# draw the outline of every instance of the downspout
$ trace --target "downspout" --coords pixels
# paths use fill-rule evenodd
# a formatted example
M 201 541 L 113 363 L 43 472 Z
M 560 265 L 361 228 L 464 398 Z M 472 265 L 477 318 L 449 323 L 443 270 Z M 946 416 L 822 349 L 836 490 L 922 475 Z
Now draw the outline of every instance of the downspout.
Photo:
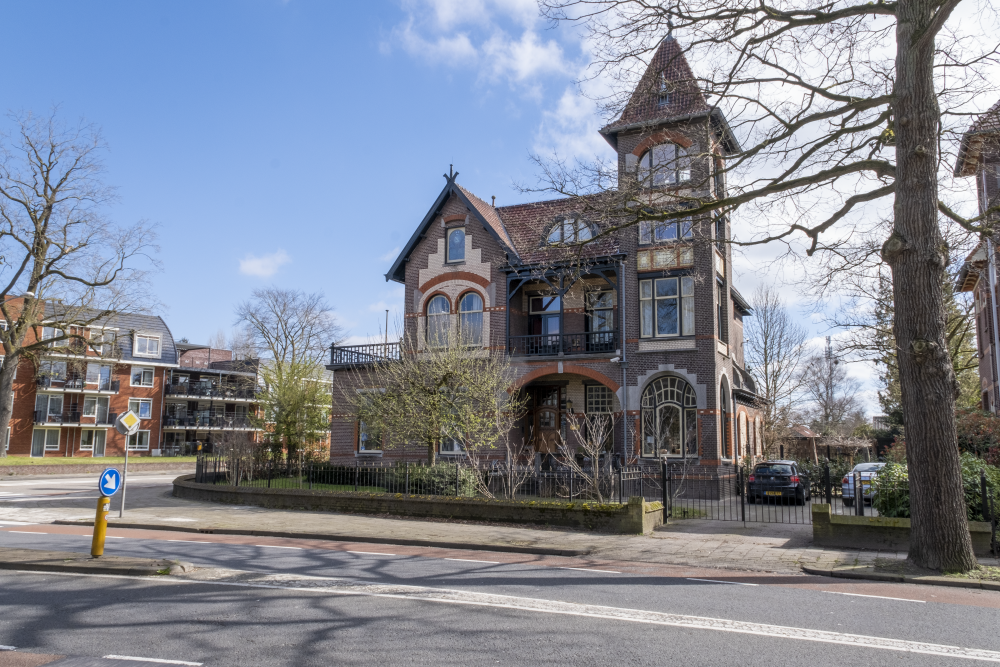
M 994 399 L 991 412 L 997 414 L 997 403 L 1000 396 L 1000 356 L 998 352 L 1000 348 L 1000 334 L 997 327 L 997 293 L 996 289 L 997 277 L 997 271 L 994 245 L 991 236 L 987 236 L 988 276 L 991 301 L 991 316 L 993 332 L 993 337 L 991 355 L 993 359 L 994 383 L 993 391 Z M 981 192 L 982 200 L 982 210 L 986 211 L 986 193 L 985 170 L 982 170 L 983 175 Z
M 625 314 L 626 310 L 625 297 L 625 261 L 621 258 L 620 263 L 622 270 L 618 280 L 620 299 L 619 307 L 621 314 L 621 332 L 620 336 L 621 346 L 621 355 L 620 364 L 622 372 L 622 408 L 623 418 L 622 422 L 623 434 L 623 444 L 622 449 L 623 457 L 622 464 L 624 465 L 627 461 L 628 434 L 627 413 L 627 396 L 628 392 L 627 377 L 626 344 L 626 325 Z

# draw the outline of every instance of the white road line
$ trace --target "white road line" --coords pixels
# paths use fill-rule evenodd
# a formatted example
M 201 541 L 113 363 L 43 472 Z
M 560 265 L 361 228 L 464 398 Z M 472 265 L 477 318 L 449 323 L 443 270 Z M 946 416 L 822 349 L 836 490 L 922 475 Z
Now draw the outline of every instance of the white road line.
M 124 537 L 118 536 L 113 536 L 105 535 L 106 539 L 125 539 Z M 80 535 L 83 537 L 89 537 L 91 536 L 85 535 Z
M 347 553 L 367 555 L 395 556 L 398 556 L 395 554 L 376 552 L 351 551 L 347 551 Z
M 29 522 L 25 522 L 11 521 L 4 520 L 0 522 L 0 527 L 15 526 L 19 526 L 34 525 Z
M 622 572 L 588 568 L 562 567 L 558 569 L 563 569 L 581 571 L 589 572 L 610 573 L 620 574 Z
M 12 530 L 8 530 L 10 531 L 4 531 L 7 532 L 11 533 L 34 534 L 40 534 L 45 535 L 49 533 L 34 531 Z
M 719 580 L 704 579 L 698 578 L 687 578 L 688 580 L 715 583 L 736 585 L 751 586 L 758 586 L 758 584 L 740 582 L 736 582 Z
M 209 541 L 198 541 L 188 540 L 172 539 L 167 540 L 167 542 L 182 542 L 186 543 L 209 544 L 214 544 Z
M 140 661 L 156 663 L 180 665 L 185 665 L 197 667 L 203 665 L 203 663 L 186 661 L 161 659 L 141 657 L 114 655 L 105 655 L 103 659 Z
M 803 628 L 612 607 L 454 590 L 411 586 L 359 583 L 339 579 L 301 576 L 291 579 L 286 575 L 259 575 L 258 583 L 175 577 L 166 577 L 155 580 L 157 585 L 167 583 L 179 585 L 192 584 L 201 586 L 212 585 L 371 597 L 408 600 L 414 602 L 437 603 L 520 610 L 529 612 L 586 617 L 682 628 L 735 633 L 794 640 L 843 645 L 855 647 L 1000 663 L 1000 651 L 989 650 Z M 12 570 L 8 572 L 36 576 L 92 577 L 135 580 L 150 583 L 149 577 L 122 575 L 103 575 L 60 572 L 45 573 Z M 233 575 L 245 576 L 250 573 L 233 571 Z M 295 580 L 301 585 L 289 585 Z
M 17 650 L 15 646 L 4 645 L 0 645 L 0 651 L 12 651 Z
M 253 545 L 257 547 L 275 548 L 288 549 L 301 550 L 304 548 L 298 547 L 289 546 L 267 545 Z
M 446 558 L 443 560 L 456 561 L 477 563 L 500 564 L 500 562 L 494 561 L 477 560 L 456 558 Z
M 926 603 L 926 600 L 921 600 L 901 598 L 885 596 L 870 595 L 832 591 L 820 591 L 824 593 L 852 596 L 900 601 L 914 602 L 919 603 Z

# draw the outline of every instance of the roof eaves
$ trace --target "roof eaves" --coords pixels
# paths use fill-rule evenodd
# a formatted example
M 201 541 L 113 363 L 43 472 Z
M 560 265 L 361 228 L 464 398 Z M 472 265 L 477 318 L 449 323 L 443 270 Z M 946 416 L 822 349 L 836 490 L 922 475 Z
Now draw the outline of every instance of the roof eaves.
M 509 232 L 506 228 L 501 217 L 497 213 L 497 219 L 506 238 L 501 237 L 492 224 L 489 223 L 476 205 L 469 199 L 464 188 L 457 186 L 453 189 L 457 195 L 463 202 L 471 213 L 501 246 L 506 248 L 509 253 L 515 258 L 520 259 Z

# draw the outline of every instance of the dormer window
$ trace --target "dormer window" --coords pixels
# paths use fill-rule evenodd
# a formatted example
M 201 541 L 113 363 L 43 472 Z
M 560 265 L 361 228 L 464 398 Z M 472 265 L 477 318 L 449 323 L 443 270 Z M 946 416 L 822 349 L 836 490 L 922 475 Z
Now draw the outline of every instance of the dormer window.
M 671 81 L 668 78 L 666 71 L 661 71 L 659 76 L 658 85 L 658 99 L 657 97 L 658 107 L 663 107 L 669 105 L 671 101 L 671 95 L 673 86 Z
M 155 358 L 160 358 L 161 354 L 160 337 L 154 335 L 140 334 L 136 333 L 134 339 L 133 356 Z
M 454 228 L 447 231 L 447 262 L 461 262 L 465 260 L 465 232 L 464 228 Z
M 689 181 L 691 176 L 690 159 L 686 150 L 681 146 L 671 143 L 665 143 L 653 147 L 640 158 L 638 168 L 638 178 L 644 187 L 660 187 Z
M 550 231 L 547 237 L 547 243 L 550 245 L 570 245 L 579 244 L 588 241 L 594 237 L 595 231 L 593 225 L 579 218 L 570 216 L 557 221 Z

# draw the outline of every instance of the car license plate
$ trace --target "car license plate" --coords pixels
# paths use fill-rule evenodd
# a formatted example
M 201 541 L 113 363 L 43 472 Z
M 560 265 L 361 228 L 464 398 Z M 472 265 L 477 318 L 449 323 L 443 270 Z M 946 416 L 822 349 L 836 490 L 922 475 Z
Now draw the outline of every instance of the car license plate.
M 767 491 L 766 490 L 765 495 L 770 496 L 781 496 L 783 492 L 779 491 Z

